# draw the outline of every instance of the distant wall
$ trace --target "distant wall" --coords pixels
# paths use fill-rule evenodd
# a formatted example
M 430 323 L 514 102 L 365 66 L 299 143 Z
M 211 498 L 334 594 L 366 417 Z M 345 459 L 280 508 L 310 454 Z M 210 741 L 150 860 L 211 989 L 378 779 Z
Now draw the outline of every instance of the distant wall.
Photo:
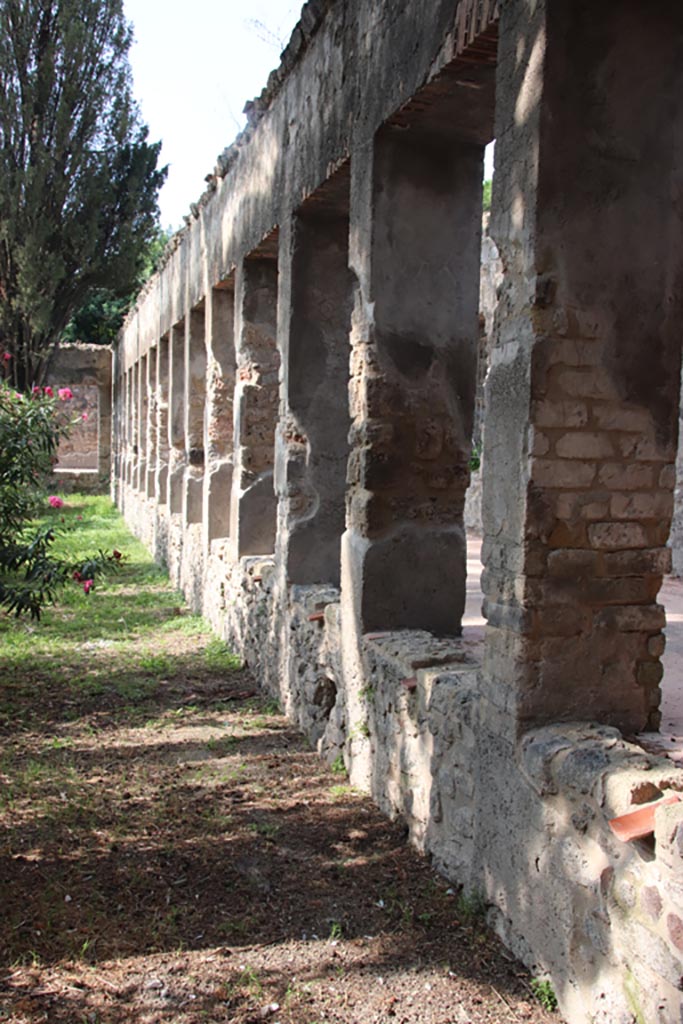
M 112 351 L 110 347 L 80 343 L 60 345 L 51 365 L 49 379 L 54 390 L 66 387 L 71 389 L 74 396 L 60 407 L 60 413 L 74 423 L 67 436 L 61 440 L 54 472 L 55 486 L 62 490 L 80 490 L 105 493 L 109 490 L 111 466 Z

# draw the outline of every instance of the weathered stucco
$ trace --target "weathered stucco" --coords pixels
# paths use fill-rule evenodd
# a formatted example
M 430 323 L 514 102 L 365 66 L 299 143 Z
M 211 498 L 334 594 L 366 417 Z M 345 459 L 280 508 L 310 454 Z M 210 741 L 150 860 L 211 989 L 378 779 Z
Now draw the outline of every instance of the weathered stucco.
M 485 896 L 495 928 L 528 964 L 549 974 L 567 1019 L 588 1024 L 681 1024 L 683 946 L 683 804 L 657 810 L 654 838 L 624 845 L 610 831 L 608 819 L 683 786 L 683 772 L 636 747 L 633 734 L 658 725 L 664 614 L 656 596 L 669 565 L 683 313 L 683 8 L 624 0 L 433 1 L 427 18 L 422 0 L 311 0 L 265 93 L 249 107 L 250 129 L 220 157 L 204 194 L 126 323 L 115 354 L 114 494 L 129 520 L 192 601 L 238 651 L 330 762 L 342 756 L 354 783 L 367 789 L 388 814 L 403 816 L 412 839 L 453 880 Z M 479 495 L 482 505 L 486 634 L 484 642 L 460 630 L 465 591 L 465 507 L 473 432 L 484 447 Z M 496 125 L 497 150 L 487 272 L 480 291 L 482 154 Z M 481 333 L 490 335 L 484 407 L 476 401 Z
M 54 486 L 64 490 L 74 489 L 106 493 L 111 475 L 112 401 L 112 351 L 110 347 L 79 342 L 60 346 L 51 361 L 49 380 L 54 390 L 66 387 L 71 389 L 74 397 L 60 410 L 72 421 L 84 416 L 60 443 L 55 475 Z

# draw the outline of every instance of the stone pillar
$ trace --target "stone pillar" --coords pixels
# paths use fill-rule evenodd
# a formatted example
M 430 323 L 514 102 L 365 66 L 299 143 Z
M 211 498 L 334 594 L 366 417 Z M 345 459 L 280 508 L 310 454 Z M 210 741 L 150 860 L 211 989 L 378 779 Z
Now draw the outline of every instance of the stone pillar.
M 129 488 L 133 487 L 134 466 L 136 457 L 135 453 L 136 435 L 135 388 L 134 365 L 125 372 L 126 386 L 126 421 L 127 425 L 126 442 L 126 484 Z
M 412 142 L 398 129 L 386 128 L 376 136 L 374 151 L 352 160 L 350 262 L 358 278 L 352 332 L 350 489 L 344 549 L 344 579 L 349 581 L 363 630 L 422 628 L 438 634 L 459 634 L 465 598 L 466 551 L 463 512 L 469 470 L 478 341 L 478 301 L 483 163 L 483 146 L 453 141 Z
M 158 463 L 158 435 L 157 420 L 158 412 L 157 373 L 158 346 L 150 348 L 145 358 L 146 366 L 147 419 L 146 428 L 147 441 L 146 452 L 147 465 L 146 482 L 146 495 L 152 499 L 155 495 L 156 480 Z
M 185 467 L 186 463 L 185 424 L 185 322 L 181 321 L 171 329 L 169 339 L 170 370 L 169 377 L 169 496 L 168 500 L 170 514 L 179 514 L 183 512 Z
M 156 469 L 155 492 L 157 503 L 166 506 L 168 499 L 169 430 L 169 387 L 170 365 L 170 339 L 168 334 L 161 339 L 157 351 L 156 374 L 157 418 L 156 424 L 157 434 L 157 464 Z
M 98 473 L 101 479 L 110 479 L 112 472 L 118 473 L 118 469 L 113 466 L 113 374 L 109 373 L 98 385 Z M 120 420 L 120 408 L 117 412 L 117 425 Z M 120 393 L 116 401 L 120 402 Z
M 133 487 L 138 492 L 144 490 L 146 469 L 145 450 L 145 424 L 146 420 L 145 399 L 145 376 L 143 372 L 143 360 L 139 359 L 133 367 L 133 407 L 134 423 L 133 452 L 134 456 L 133 469 Z
M 137 475 L 137 489 L 144 496 L 147 492 L 148 443 L 149 397 L 148 358 L 145 354 L 139 360 L 137 366 L 138 396 L 138 434 Z
M 270 554 L 274 552 L 276 517 L 276 500 L 273 483 L 274 438 L 278 412 L 278 379 L 279 359 L 276 343 L 278 273 L 277 260 L 262 258 L 247 258 L 239 265 L 236 276 L 235 305 L 235 333 L 237 376 L 234 419 L 235 463 L 231 501 L 231 538 L 235 556 Z
M 206 309 L 207 377 L 205 450 L 207 463 L 205 478 L 205 506 L 206 542 L 207 546 L 215 539 L 228 537 L 230 530 L 230 499 L 233 475 L 233 436 L 235 373 L 234 319 L 235 311 L 234 280 L 230 280 L 209 292 Z
M 666 545 L 671 516 L 678 415 L 683 284 L 683 66 L 680 61 L 683 9 L 674 4 L 642 5 L 630 0 L 595 4 L 580 0 L 516 0 L 502 7 L 492 233 L 499 247 L 505 271 L 488 383 L 484 465 L 484 593 L 488 625 L 483 678 L 490 711 L 511 724 L 511 732 L 550 719 L 596 719 L 630 732 L 657 726 L 664 613 L 656 598 L 671 557 Z
M 183 513 L 185 524 L 202 522 L 205 454 L 204 449 L 204 416 L 206 385 L 206 353 L 204 304 L 191 311 L 185 322 L 185 438 L 186 458 Z
M 348 201 L 346 214 L 319 213 L 314 199 L 293 220 L 291 239 L 281 231 L 281 309 L 286 310 L 280 330 L 280 348 L 283 355 L 283 383 L 288 413 L 278 429 L 278 464 L 276 473 L 280 502 L 278 543 L 290 583 L 340 583 L 340 543 L 345 523 L 345 495 L 350 421 L 348 391 L 350 354 L 349 336 L 353 295 L 353 278 L 348 268 Z
M 112 353 L 111 421 L 110 440 L 110 494 L 113 501 L 118 504 L 122 493 L 121 488 L 123 472 L 123 450 L 125 437 L 124 406 L 124 377 L 121 364 L 121 350 L 117 346 Z

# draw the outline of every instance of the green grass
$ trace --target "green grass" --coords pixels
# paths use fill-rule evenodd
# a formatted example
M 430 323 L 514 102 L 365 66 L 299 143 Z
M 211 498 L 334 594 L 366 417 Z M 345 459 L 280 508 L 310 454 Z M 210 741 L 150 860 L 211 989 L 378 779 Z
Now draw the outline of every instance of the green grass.
M 159 687 L 175 674 L 197 670 L 223 675 L 240 668 L 240 662 L 223 641 L 212 636 L 204 619 L 188 613 L 181 595 L 170 585 L 165 571 L 156 565 L 143 545 L 132 537 L 117 510 L 106 496 L 68 496 L 62 509 L 49 511 L 42 522 L 56 528 L 55 554 L 74 562 L 93 553 L 120 551 L 123 557 L 104 575 L 98 578 L 89 596 L 77 582 L 69 583 L 59 595 L 58 605 L 46 607 L 39 623 L 0 616 L 0 675 L 6 682 L 0 689 L 0 727 L 22 728 L 35 716 L 30 707 L 30 697 L 36 693 L 46 694 L 52 685 L 73 694 L 74 717 L 78 700 L 108 697 L 119 702 L 134 720 L 140 708 L 150 702 Z M 177 638 L 198 637 L 196 654 L 177 657 L 166 649 Z M 69 716 L 68 706 L 62 714 Z
M 558 1001 L 551 983 L 548 979 L 533 978 L 530 984 L 534 995 L 540 1004 L 546 1011 L 552 1012 L 558 1008 Z

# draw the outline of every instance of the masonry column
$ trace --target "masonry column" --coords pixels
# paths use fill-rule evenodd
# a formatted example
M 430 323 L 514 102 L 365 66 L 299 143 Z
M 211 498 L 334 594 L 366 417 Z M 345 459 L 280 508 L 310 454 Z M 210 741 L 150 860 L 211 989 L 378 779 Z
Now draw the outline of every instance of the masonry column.
M 169 510 L 171 514 L 180 514 L 183 510 L 185 467 L 186 463 L 185 434 L 185 321 L 181 321 L 171 329 L 169 344 L 170 365 L 169 384 Z
M 110 479 L 112 474 L 117 475 L 118 471 L 113 462 L 113 407 L 113 385 L 114 379 L 113 366 L 110 362 L 109 370 L 100 368 L 98 374 L 98 473 L 101 479 Z M 119 388 L 117 388 L 117 414 L 116 418 L 117 426 L 120 421 L 120 405 L 121 397 Z
M 288 310 L 283 318 L 280 345 L 283 356 L 283 380 L 288 410 L 278 443 L 278 488 L 281 493 L 280 528 L 277 540 L 285 561 L 289 583 L 329 583 L 340 586 L 340 543 L 345 523 L 345 500 L 350 420 L 348 393 L 350 350 L 349 338 L 354 280 L 348 268 L 348 185 L 342 211 L 329 210 L 313 197 L 294 218 L 291 233 L 280 232 L 287 249 L 280 261 L 282 272 L 281 307 Z
M 146 356 L 138 359 L 134 369 L 134 378 L 135 386 L 134 391 L 135 421 L 136 430 L 134 450 L 135 454 L 134 485 L 135 490 L 141 493 L 145 491 L 146 483 L 146 441 L 147 411 L 147 369 Z
M 229 537 L 230 529 L 230 501 L 233 473 L 233 436 L 235 369 L 234 322 L 235 308 L 233 279 L 228 279 L 222 286 L 211 289 L 207 297 L 206 326 L 207 358 L 206 432 L 205 445 L 207 464 L 205 478 L 205 505 L 206 541 L 209 546 L 214 539 Z
M 156 374 L 157 418 L 156 422 L 157 438 L 157 461 L 155 487 L 154 491 L 157 503 L 166 506 L 168 498 L 169 429 L 169 390 L 170 360 L 169 355 L 170 341 L 168 333 L 161 339 L 157 349 Z
M 673 4 L 642 5 L 632 0 L 589 3 L 584 0 L 517 0 L 502 6 L 492 233 L 500 249 L 505 272 L 488 384 L 484 469 L 484 593 L 488 623 L 484 678 L 491 713 L 502 711 L 514 730 L 546 720 L 593 718 L 631 732 L 657 725 L 664 613 L 656 598 L 671 556 L 665 546 L 671 518 L 678 414 L 683 285 L 683 8 Z
M 248 258 L 243 260 L 236 273 L 235 307 L 235 336 L 237 369 L 234 420 L 235 465 L 231 503 L 231 537 L 236 557 L 260 554 L 272 554 L 274 550 L 276 518 L 276 500 L 273 483 L 274 439 L 278 408 L 278 373 L 279 361 L 276 344 L 278 268 L 276 260 L 267 258 Z
M 373 152 L 352 160 L 350 260 L 358 278 L 352 329 L 352 450 L 349 466 L 349 500 L 344 548 L 345 568 L 363 630 L 422 628 L 438 634 L 459 634 L 464 605 L 466 560 L 463 509 L 468 482 L 478 339 L 478 295 L 483 164 L 483 146 L 436 139 L 407 140 L 404 132 L 387 127 L 377 135 Z
M 129 368 L 124 372 L 125 390 L 125 475 L 124 482 L 127 487 L 132 487 L 135 458 L 134 450 L 136 430 L 136 423 L 134 399 L 134 383 L 133 368 Z
M 146 485 L 146 493 L 148 497 L 154 497 L 157 471 L 158 453 L 158 441 L 157 418 L 158 414 L 157 371 L 158 348 L 155 346 L 150 348 L 145 358 L 147 378 L 146 384 L 147 400 L 147 414 L 146 431 L 147 437 L 146 454 L 147 462 Z
M 186 458 L 184 506 L 184 522 L 189 523 L 198 523 L 202 521 L 205 453 L 204 448 L 204 417 L 206 381 L 205 313 L 203 303 L 191 311 L 185 322 L 186 327 L 185 340 L 185 436 Z
M 110 493 L 113 501 L 118 504 L 120 500 L 123 469 L 123 450 L 125 433 L 125 400 L 124 377 L 122 371 L 121 348 L 115 347 L 112 353 L 112 422 L 110 434 Z

